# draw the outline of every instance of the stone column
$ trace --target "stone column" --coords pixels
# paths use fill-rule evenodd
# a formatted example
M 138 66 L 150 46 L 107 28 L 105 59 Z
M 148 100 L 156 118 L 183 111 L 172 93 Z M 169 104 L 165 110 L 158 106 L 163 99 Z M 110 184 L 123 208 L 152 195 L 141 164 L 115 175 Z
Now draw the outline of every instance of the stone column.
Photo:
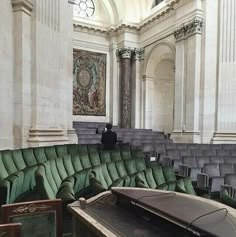
M 0 149 L 8 149 L 13 148 L 14 144 L 13 137 L 13 106 L 14 102 L 13 95 L 13 67 L 14 63 L 13 40 L 13 17 L 11 1 L 7 0 L 1 0 L 0 13 L 0 53 L 1 57 L 0 62 Z
M 191 21 L 183 25 L 173 33 L 176 39 L 176 63 L 175 86 L 175 99 L 174 130 L 171 136 L 175 142 L 189 142 L 200 143 L 200 132 L 199 127 L 200 111 L 199 107 L 200 103 L 200 84 L 201 74 L 200 70 L 201 62 L 201 35 L 203 22 L 201 18 L 196 18 Z
M 129 48 L 121 48 L 123 49 L 118 49 L 118 55 L 121 59 L 120 63 L 121 65 L 120 70 L 121 68 L 120 75 L 120 81 L 121 79 L 120 85 L 121 91 L 120 89 L 121 107 L 121 119 L 120 123 L 122 128 L 130 128 L 131 126 L 131 62 L 133 53 L 133 49 Z
M 34 10 L 32 16 L 32 86 L 32 126 L 29 132 L 29 137 L 28 142 L 30 146 L 39 146 L 68 143 L 69 139 L 67 133 L 70 128 L 68 125 L 68 108 L 71 109 L 68 102 L 72 100 L 72 71 L 71 62 L 72 58 L 71 49 L 72 42 L 71 33 L 71 28 L 72 22 L 69 22 L 69 8 L 71 8 L 67 1 L 61 0 L 33 0 L 34 6 Z
M 131 93 L 132 97 L 131 104 L 131 127 L 134 128 L 141 128 L 142 126 L 141 121 L 142 123 L 142 82 L 143 70 L 144 52 L 144 48 L 135 48 L 134 51 L 134 55 L 132 65 L 132 88 Z
M 143 78 L 143 84 L 144 106 L 143 111 L 144 109 L 143 120 L 143 128 L 148 129 L 152 129 L 153 115 L 153 101 L 154 95 L 153 97 L 154 89 L 154 78 L 144 75 Z M 147 95 L 148 93 L 148 97 Z
M 31 0 L 12 0 L 13 15 L 14 27 L 14 65 L 14 147 L 27 147 L 28 132 L 31 126 L 31 13 L 33 8 L 33 4 Z
M 236 82 L 235 84 L 236 76 L 236 32 L 235 28 L 236 10 L 236 5 L 235 1 L 231 0 L 222 0 L 219 5 L 219 9 L 220 9 L 218 17 L 219 23 L 219 40 L 218 38 L 219 46 L 218 66 L 217 97 L 217 102 L 216 130 L 213 139 L 213 143 L 236 143 Z

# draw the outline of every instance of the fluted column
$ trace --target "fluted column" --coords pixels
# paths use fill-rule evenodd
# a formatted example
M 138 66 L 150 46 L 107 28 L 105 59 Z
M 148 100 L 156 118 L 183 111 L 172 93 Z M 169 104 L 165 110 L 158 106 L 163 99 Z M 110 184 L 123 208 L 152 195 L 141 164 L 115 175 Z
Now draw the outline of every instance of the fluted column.
M 141 128 L 142 126 L 142 82 L 143 70 L 144 52 L 144 48 L 134 48 L 134 53 L 132 65 L 132 86 L 131 93 L 132 97 L 131 104 L 132 104 L 131 109 L 131 127 L 134 128 Z
M 236 78 L 236 29 L 235 31 L 236 23 L 235 21 L 236 17 L 236 4 L 234 0 L 221 0 L 219 5 L 220 13 L 218 17 L 219 21 L 219 59 L 218 64 L 219 64 L 218 87 L 217 113 L 216 130 L 213 140 L 213 143 L 236 143 L 236 82 L 235 84 Z
M 14 115 L 13 114 L 13 68 L 14 62 L 13 55 L 14 57 L 13 46 L 13 17 L 11 1 L 7 0 L 1 0 L 0 5 L 0 53 L 1 57 L 0 62 L 0 149 L 4 149 L 13 148 L 13 119 Z
M 31 15 L 33 8 L 33 4 L 31 0 L 12 0 L 13 15 L 14 25 L 14 86 L 14 147 L 26 147 L 27 145 L 28 132 L 31 126 L 31 61 Z
M 174 130 L 171 136 L 177 142 L 193 142 L 200 143 L 200 130 L 199 126 L 200 116 L 200 90 L 201 68 L 201 36 L 202 30 L 203 20 L 199 18 L 194 18 L 193 20 L 183 25 L 174 32 L 174 35 L 176 39 L 176 63 L 175 86 L 175 99 Z
M 133 53 L 133 49 L 129 48 L 121 48 L 123 49 L 118 49 L 117 54 L 120 58 L 120 82 L 121 84 L 120 89 L 121 87 L 120 95 L 121 101 L 120 105 L 121 109 L 121 119 L 120 123 L 122 128 L 130 128 L 131 126 L 131 62 Z

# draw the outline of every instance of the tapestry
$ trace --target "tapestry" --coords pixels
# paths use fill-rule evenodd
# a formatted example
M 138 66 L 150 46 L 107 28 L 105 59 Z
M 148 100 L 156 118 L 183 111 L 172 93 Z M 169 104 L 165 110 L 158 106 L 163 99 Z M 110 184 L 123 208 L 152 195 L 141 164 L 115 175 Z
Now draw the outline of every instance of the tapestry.
M 104 54 L 82 50 L 78 50 L 74 49 L 73 54 L 73 115 L 78 115 L 101 116 L 106 116 L 106 108 L 105 104 L 106 94 L 106 54 Z

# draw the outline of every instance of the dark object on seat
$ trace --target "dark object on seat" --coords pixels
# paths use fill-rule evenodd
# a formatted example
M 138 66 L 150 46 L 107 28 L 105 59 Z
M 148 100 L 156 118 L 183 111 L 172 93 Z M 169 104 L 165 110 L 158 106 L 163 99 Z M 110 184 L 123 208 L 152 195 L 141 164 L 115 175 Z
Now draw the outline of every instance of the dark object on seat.
M 112 129 L 112 125 L 111 124 L 107 124 L 106 127 L 107 131 L 102 134 L 101 142 L 103 145 L 103 149 L 108 150 L 110 150 L 115 149 L 115 145 L 117 142 L 117 134 L 110 129 Z
M 52 200 L 43 200 L 30 202 L 26 202 L 4 205 L 2 207 L 2 222 L 6 224 L 7 223 L 22 223 L 23 230 L 22 233 L 23 236 L 30 236 L 35 237 L 33 236 L 56 237 L 62 237 L 62 204 L 60 199 L 56 199 Z

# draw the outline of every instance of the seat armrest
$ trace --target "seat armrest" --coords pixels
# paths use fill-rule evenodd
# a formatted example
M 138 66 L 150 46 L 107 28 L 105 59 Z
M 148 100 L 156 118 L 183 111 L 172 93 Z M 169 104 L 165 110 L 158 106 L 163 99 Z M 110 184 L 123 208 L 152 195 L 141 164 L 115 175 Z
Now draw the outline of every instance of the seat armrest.
M 232 196 L 233 198 L 233 187 L 231 185 L 225 184 L 220 186 L 222 187 L 221 188 L 220 193 L 221 195 L 223 191 L 226 190 L 231 198 Z
M 197 174 L 197 187 L 204 188 L 208 188 L 209 184 L 209 179 L 208 175 L 204 173 L 199 173 L 201 174 Z
M 187 165 L 181 164 L 179 166 L 179 175 L 183 176 L 184 177 L 190 176 L 189 175 L 189 169 Z

